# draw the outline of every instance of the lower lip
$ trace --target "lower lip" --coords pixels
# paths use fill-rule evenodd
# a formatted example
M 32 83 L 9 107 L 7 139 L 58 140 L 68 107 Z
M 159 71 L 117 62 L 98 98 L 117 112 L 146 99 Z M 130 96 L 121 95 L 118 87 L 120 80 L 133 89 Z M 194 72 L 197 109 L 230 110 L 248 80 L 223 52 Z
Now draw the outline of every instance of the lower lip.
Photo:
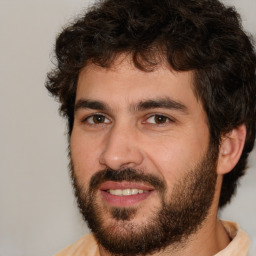
M 105 202 L 107 202 L 109 205 L 119 207 L 125 207 L 132 206 L 135 204 L 144 200 L 151 195 L 153 191 L 150 191 L 145 193 L 133 195 L 125 196 L 119 196 L 113 195 L 103 190 L 101 190 L 101 194 Z

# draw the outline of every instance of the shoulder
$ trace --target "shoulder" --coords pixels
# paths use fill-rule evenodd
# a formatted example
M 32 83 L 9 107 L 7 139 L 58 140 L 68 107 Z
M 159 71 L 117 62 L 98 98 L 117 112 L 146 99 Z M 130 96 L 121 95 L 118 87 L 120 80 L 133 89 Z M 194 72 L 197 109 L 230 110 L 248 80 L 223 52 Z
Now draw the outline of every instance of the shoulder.
M 230 244 L 223 250 L 214 256 L 231 256 L 229 255 L 236 256 L 247 256 L 248 254 L 249 247 L 250 241 L 249 237 L 245 231 L 241 229 L 239 225 L 233 222 L 223 221 L 222 220 L 223 225 L 231 240 Z
M 96 241 L 93 235 L 91 234 L 87 235 L 82 237 L 74 243 L 68 246 L 53 256 L 98 256 L 99 254 L 98 246 Z

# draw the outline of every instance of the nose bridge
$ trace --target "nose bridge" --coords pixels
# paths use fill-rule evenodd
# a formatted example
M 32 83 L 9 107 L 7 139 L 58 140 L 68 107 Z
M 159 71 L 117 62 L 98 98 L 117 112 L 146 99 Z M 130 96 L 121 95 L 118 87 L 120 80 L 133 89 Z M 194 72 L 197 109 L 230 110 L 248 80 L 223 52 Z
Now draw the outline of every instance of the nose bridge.
M 143 160 L 143 155 L 139 146 L 138 134 L 136 128 L 124 122 L 124 123 L 119 122 L 114 125 L 107 134 L 104 143 L 103 149 L 100 158 L 100 163 L 104 165 L 109 168 L 116 170 L 122 168 L 129 167 L 131 168 L 140 165 Z

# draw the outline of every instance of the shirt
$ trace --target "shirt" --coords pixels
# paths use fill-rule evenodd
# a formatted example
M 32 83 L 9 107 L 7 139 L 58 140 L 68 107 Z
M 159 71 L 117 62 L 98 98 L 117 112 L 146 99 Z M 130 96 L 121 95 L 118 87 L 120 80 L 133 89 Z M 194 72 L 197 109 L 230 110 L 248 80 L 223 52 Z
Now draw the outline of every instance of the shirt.
M 250 240 L 246 232 L 241 229 L 236 223 L 231 222 L 223 221 L 223 224 L 227 232 L 232 240 L 226 248 L 214 255 L 215 256 L 247 256 L 248 254 Z M 92 233 L 81 238 L 73 244 L 67 247 L 58 253 L 53 256 L 100 256 L 99 249 L 96 241 Z

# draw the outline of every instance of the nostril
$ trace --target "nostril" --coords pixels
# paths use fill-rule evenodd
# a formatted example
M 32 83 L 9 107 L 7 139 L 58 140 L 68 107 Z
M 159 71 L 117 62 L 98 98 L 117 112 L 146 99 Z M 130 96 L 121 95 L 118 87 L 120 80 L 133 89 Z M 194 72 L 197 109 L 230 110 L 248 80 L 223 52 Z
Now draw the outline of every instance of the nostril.
M 133 151 L 118 150 L 116 151 L 108 151 L 103 153 L 100 157 L 99 161 L 102 166 L 103 164 L 105 168 L 108 168 L 116 170 L 124 168 L 133 168 L 141 164 L 143 160 L 143 156 L 138 149 L 137 151 L 133 150 Z

